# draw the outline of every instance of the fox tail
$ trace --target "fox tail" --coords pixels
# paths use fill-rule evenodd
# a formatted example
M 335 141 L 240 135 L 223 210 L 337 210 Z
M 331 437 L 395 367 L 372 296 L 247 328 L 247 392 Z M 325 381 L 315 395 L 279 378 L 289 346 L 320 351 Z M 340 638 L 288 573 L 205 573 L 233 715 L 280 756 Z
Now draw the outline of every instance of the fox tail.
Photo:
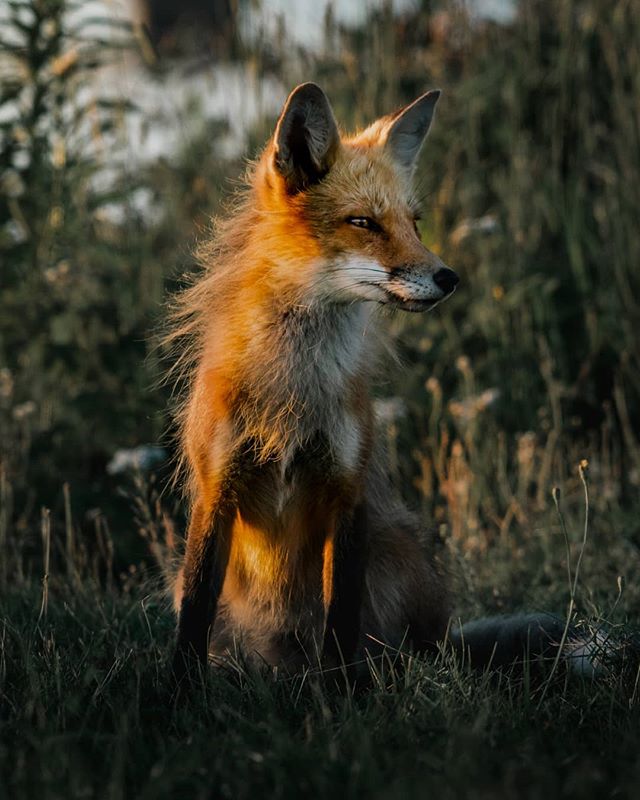
M 458 657 L 475 670 L 500 670 L 529 666 L 534 669 L 555 669 L 558 664 L 585 677 L 603 677 L 631 663 L 638 665 L 640 661 L 640 637 L 621 634 L 604 625 L 592 626 L 569 624 L 559 616 L 548 613 L 530 613 L 489 617 L 452 627 L 449 632 L 448 639 Z

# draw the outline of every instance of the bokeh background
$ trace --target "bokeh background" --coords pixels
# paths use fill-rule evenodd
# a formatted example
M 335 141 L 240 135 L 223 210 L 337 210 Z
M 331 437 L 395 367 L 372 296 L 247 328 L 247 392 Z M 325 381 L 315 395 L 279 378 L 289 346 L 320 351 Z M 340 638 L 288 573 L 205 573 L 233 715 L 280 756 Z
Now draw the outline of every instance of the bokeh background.
M 142 1 L 13 0 L 3 4 L 0 33 L 0 392 L 1 546 L 28 563 L 40 557 L 41 508 L 50 508 L 54 541 L 72 524 L 77 541 L 91 553 L 108 536 L 115 579 L 148 556 L 137 509 L 142 499 L 182 528 L 180 496 L 164 486 L 171 467 L 170 389 L 159 381 L 166 366 L 155 336 L 167 297 L 194 266 L 191 251 L 242 176 L 244 160 L 260 152 L 290 87 L 310 78 L 324 86 L 344 127 L 361 126 L 436 85 L 445 91 L 417 174 L 425 206 L 424 238 L 463 278 L 457 294 L 433 315 L 390 318 L 405 366 L 388 368 L 379 389 L 393 477 L 406 497 L 437 525 L 463 562 L 491 566 L 477 603 L 521 602 L 553 573 L 564 568 L 552 488 L 558 485 L 566 513 L 582 514 L 583 492 L 576 464 L 588 458 L 598 571 L 595 581 L 609 598 L 620 576 L 637 577 L 640 537 L 639 330 L 640 322 L 640 16 L 631 0 L 374 1 L 359 2 Z M 496 577 L 496 560 L 503 549 L 507 570 Z
M 623 642 L 640 628 L 640 13 L 637 0 L 135 0 L 0 0 L 0 796 L 13 798 L 344 797 L 594 798 L 635 796 L 640 778 L 640 674 L 635 663 L 593 683 L 559 671 L 542 685 L 468 675 L 457 663 L 407 658 L 404 673 L 372 674 L 374 689 L 362 697 L 334 696 L 303 678 L 271 682 L 263 676 L 212 674 L 193 704 L 167 698 L 166 670 L 175 631 L 162 583 L 182 539 L 185 519 L 179 486 L 171 486 L 173 386 L 161 383 L 170 363 L 158 343 L 167 299 L 196 267 L 192 252 L 268 137 L 290 88 L 309 79 L 323 85 L 344 128 L 362 126 L 435 86 L 444 91 L 418 170 L 423 240 L 462 276 L 457 293 L 432 314 L 388 316 L 402 364 L 386 366 L 377 389 L 377 408 L 388 447 L 390 480 L 439 534 L 455 593 L 455 615 L 465 618 L 518 609 L 555 611 Z

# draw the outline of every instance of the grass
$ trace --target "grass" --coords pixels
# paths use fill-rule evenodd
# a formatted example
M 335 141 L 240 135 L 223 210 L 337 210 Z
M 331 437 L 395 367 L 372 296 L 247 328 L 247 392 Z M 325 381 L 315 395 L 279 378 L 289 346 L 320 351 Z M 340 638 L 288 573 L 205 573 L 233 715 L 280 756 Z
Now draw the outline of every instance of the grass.
M 99 586 L 88 586 L 81 592 L 65 591 L 61 584 L 57 605 L 37 624 L 38 593 L 3 600 L 3 611 L 12 621 L 3 625 L 1 787 L 6 797 L 230 797 L 389 797 L 567 797 L 630 797 L 638 776 L 638 706 L 616 686 L 577 679 L 553 685 L 540 704 L 540 693 L 506 680 L 498 683 L 462 672 L 446 662 L 409 660 L 404 675 L 356 696 L 333 693 L 311 679 L 274 682 L 265 676 L 212 674 L 190 697 L 172 702 L 165 679 L 172 622 L 157 606 L 135 593 L 130 598 L 107 593 Z
M 0 748 L 0 793 L 8 798 L 242 797 L 427 797 L 631 797 L 640 773 L 636 755 L 640 745 L 638 665 L 594 679 L 579 676 L 554 663 L 544 677 L 474 674 L 443 652 L 429 660 L 396 654 L 385 669 L 372 668 L 372 686 L 341 692 L 318 676 L 285 677 L 246 671 L 241 665 L 229 673 L 214 670 L 197 680 L 189 693 L 174 696 L 167 674 L 175 624 L 161 591 L 161 570 L 150 561 L 113 584 L 107 562 L 110 546 L 91 558 L 73 538 L 74 523 L 68 517 L 66 535 L 52 541 L 50 513 L 42 511 L 41 573 L 17 549 L 8 567 L 23 579 L 12 581 L 0 598 L 0 706 L 2 733 Z M 579 571 L 594 571 L 586 512 L 573 571 L 544 588 L 550 607 L 565 601 L 572 617 L 579 598 L 585 599 Z M 168 554 L 161 534 L 172 529 L 160 507 L 148 505 L 140 480 L 136 513 L 155 558 L 163 565 Z M 511 568 L 512 548 L 492 552 L 492 579 Z M 565 569 L 562 536 L 554 541 L 556 567 Z M 483 581 L 478 564 L 466 564 L 476 581 Z M 573 536 L 562 520 L 568 550 Z M 535 594 L 535 572 L 530 570 L 531 594 Z M 587 492 L 585 464 L 579 468 Z M 608 609 L 608 618 L 614 621 L 616 609 Z
M 574 679 L 568 686 L 554 687 L 540 705 L 526 688 L 505 682 L 497 685 L 441 664 L 411 661 L 404 676 L 356 697 L 335 695 L 310 680 L 278 683 L 244 675 L 234 681 L 214 673 L 194 695 L 173 704 L 164 681 L 171 622 L 139 597 L 126 600 L 97 593 L 89 598 L 70 597 L 65 607 L 38 628 L 24 598 L 11 607 L 13 624 L 4 626 L 2 785 L 5 797 L 247 797 L 258 796 L 281 797 L 420 797 L 433 793 L 439 797 L 630 797 L 638 778 L 638 714 L 615 687 Z

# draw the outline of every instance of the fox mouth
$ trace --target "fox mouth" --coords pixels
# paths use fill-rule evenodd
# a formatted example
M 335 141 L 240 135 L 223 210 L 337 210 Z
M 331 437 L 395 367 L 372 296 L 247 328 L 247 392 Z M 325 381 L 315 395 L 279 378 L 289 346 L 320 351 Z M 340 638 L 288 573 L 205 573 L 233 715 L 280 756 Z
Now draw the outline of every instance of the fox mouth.
M 386 300 L 380 302 L 392 305 L 397 308 L 408 312 L 419 313 L 428 311 L 447 298 L 452 295 L 455 289 L 436 299 L 432 298 L 408 298 L 402 297 L 392 291 L 385 289 Z

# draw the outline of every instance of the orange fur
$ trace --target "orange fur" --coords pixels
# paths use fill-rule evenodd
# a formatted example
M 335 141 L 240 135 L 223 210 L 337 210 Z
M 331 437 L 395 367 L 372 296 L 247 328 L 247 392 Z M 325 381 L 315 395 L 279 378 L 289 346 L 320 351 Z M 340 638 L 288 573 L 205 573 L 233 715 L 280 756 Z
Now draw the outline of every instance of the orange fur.
M 185 562 L 176 582 L 175 604 L 180 613 L 178 650 L 193 647 L 201 658 L 204 646 L 220 658 L 240 645 L 247 656 L 292 668 L 332 650 L 334 638 L 341 657 L 367 646 L 367 636 L 398 643 L 409 626 L 415 646 L 426 647 L 442 635 L 446 621 L 446 594 L 441 576 L 420 545 L 414 523 L 392 495 L 376 462 L 371 386 L 383 339 L 372 308 L 376 303 L 423 311 L 447 295 L 434 276 L 451 272 L 419 241 L 407 156 L 418 150 L 433 113 L 434 95 L 424 95 L 406 119 L 401 110 L 356 136 L 340 138 L 328 103 L 318 88 L 306 83 L 290 95 L 273 138 L 247 176 L 247 187 L 213 235 L 197 252 L 204 272 L 177 300 L 168 341 L 181 351 L 176 366 L 188 388 L 178 414 L 185 482 L 192 507 Z

